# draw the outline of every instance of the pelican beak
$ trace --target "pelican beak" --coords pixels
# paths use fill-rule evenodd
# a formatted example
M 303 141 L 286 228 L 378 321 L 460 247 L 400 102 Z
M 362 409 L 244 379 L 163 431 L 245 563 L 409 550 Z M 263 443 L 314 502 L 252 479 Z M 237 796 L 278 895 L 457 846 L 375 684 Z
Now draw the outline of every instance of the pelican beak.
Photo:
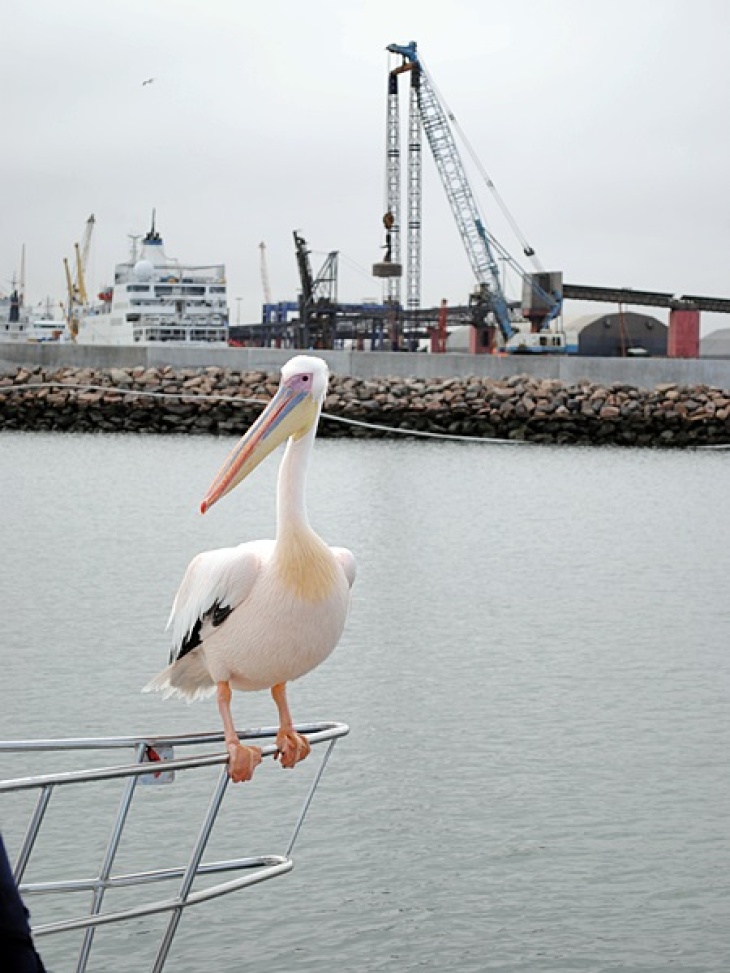
M 317 418 L 317 403 L 309 393 L 291 388 L 283 384 L 263 412 L 236 445 L 220 469 L 201 504 L 200 510 L 203 514 L 215 503 L 233 489 L 253 471 L 265 457 L 284 441 L 292 437 L 298 439 L 309 431 Z

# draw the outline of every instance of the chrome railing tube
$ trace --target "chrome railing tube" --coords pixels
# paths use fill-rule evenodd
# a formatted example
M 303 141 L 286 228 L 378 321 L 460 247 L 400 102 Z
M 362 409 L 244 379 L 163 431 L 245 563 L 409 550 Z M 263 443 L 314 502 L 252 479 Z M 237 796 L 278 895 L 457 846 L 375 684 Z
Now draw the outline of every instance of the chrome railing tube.
M 307 791 L 284 855 L 255 855 L 203 863 L 203 856 L 228 787 L 227 761 L 222 732 L 179 735 L 105 737 L 84 739 L 0 741 L 0 758 L 8 753 L 134 750 L 134 762 L 0 780 L 0 796 L 25 791 L 39 792 L 16 857 L 14 873 L 21 895 L 72 892 L 91 892 L 90 911 L 77 917 L 48 922 L 33 926 L 33 936 L 44 937 L 58 932 L 84 931 L 75 973 L 84 973 L 90 965 L 96 927 L 168 913 L 169 920 L 153 966 L 154 973 L 162 973 L 185 908 L 250 887 L 293 869 L 292 852 L 336 741 L 350 732 L 346 725 L 335 721 L 296 725 L 312 746 L 327 743 L 309 786 L 301 788 Z M 189 770 L 218 766 L 220 772 L 187 863 L 114 875 L 113 870 L 140 778 L 153 774 L 165 786 L 172 782 L 167 772 L 185 771 L 180 780 L 187 779 Z M 118 780 L 125 781 L 98 874 L 79 878 L 28 882 L 22 882 L 47 816 L 50 799 L 57 787 Z M 179 882 L 178 894 L 112 911 L 102 911 L 107 889 L 136 887 L 167 881 Z M 240 738 L 257 742 L 265 758 L 276 754 L 276 726 L 239 731 Z M 195 879 L 202 875 L 218 875 L 224 872 L 245 872 L 211 886 L 194 889 Z M 173 758 L 173 748 L 222 745 L 218 752 Z
M 179 896 L 180 905 L 173 911 L 161 943 L 152 973 L 160 973 L 164 965 L 193 883 L 228 784 L 229 780 L 227 766 L 221 771 L 217 785 L 201 828 L 180 887 Z
M 130 776 L 126 782 L 100 871 L 94 890 L 89 915 L 94 916 L 100 913 L 106 887 L 106 883 L 110 876 L 113 863 L 117 852 L 134 794 L 138 781 L 138 777 Z M 88 927 L 85 932 L 77 964 L 77 973 L 85 973 L 95 932 L 95 927 Z M 136 762 L 141 764 L 147 748 L 142 744 L 138 744 L 136 748 Z
M 46 785 L 41 790 L 22 845 L 14 870 L 15 883 L 20 884 L 26 868 L 44 817 L 53 789 L 53 785 Z

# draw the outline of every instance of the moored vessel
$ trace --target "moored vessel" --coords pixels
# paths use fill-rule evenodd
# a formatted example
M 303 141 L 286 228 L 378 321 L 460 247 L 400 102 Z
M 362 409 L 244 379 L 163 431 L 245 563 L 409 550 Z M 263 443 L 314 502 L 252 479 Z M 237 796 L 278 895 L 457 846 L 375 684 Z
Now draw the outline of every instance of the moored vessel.
M 122 345 L 156 345 L 163 342 L 194 346 L 227 346 L 229 325 L 225 268 L 224 264 L 202 265 L 184 264 L 166 255 L 162 238 L 155 228 L 154 214 L 151 229 L 143 239 L 139 255 L 135 246 L 129 260 L 116 265 L 113 285 L 105 288 L 99 294 L 97 303 L 83 310 L 75 323 L 73 339 L 77 344 Z
M 15 288 L 8 296 L 0 297 L 0 342 L 5 343 L 45 342 L 62 340 L 66 322 L 54 316 L 51 300 L 47 300 L 42 310 L 31 308 L 25 305 L 19 290 Z

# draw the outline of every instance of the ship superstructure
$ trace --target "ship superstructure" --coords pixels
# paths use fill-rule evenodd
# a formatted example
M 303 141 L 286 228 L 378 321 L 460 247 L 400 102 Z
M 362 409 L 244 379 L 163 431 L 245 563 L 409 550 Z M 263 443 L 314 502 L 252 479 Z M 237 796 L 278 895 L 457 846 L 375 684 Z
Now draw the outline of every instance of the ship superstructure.
M 163 240 L 155 226 L 153 217 L 152 227 L 142 241 L 139 254 L 134 246 L 130 260 L 116 265 L 113 285 L 100 291 L 97 303 L 80 314 L 74 340 L 79 344 L 128 345 L 152 345 L 167 342 L 189 345 L 227 345 L 229 321 L 225 269 L 224 264 L 206 265 L 183 264 L 165 254 Z

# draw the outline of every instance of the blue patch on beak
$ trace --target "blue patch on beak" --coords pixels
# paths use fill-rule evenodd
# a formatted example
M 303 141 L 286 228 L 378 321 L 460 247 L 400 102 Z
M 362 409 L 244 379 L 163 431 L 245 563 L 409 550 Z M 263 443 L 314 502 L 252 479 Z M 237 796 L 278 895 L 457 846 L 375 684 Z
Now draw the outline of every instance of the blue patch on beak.
M 267 428 L 261 436 L 262 440 L 266 438 L 285 417 L 308 397 L 309 392 L 298 392 L 292 394 L 288 401 L 282 407 L 277 416 L 275 421 Z

